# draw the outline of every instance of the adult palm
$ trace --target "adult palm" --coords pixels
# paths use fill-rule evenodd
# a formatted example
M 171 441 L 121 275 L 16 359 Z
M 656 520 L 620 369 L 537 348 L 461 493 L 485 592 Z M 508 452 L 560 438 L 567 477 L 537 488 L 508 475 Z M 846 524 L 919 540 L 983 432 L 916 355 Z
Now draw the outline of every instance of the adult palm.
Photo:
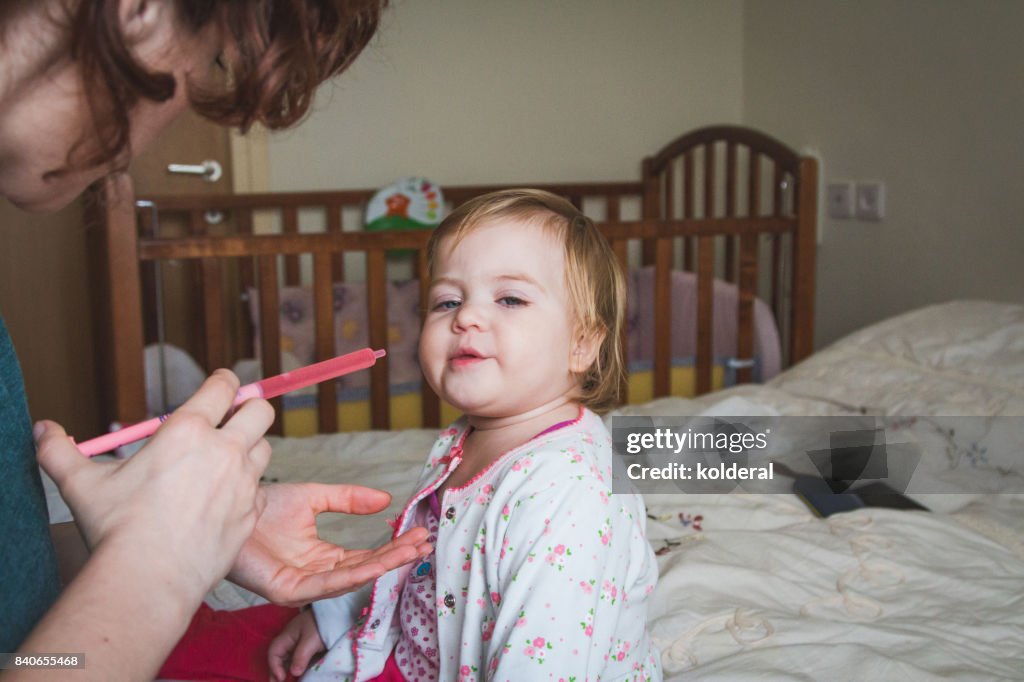
M 279 483 L 260 488 L 257 501 L 258 518 L 253 532 L 236 558 L 228 579 L 263 596 L 272 602 L 287 605 L 300 605 L 315 600 L 337 596 L 354 590 L 384 573 L 427 554 L 430 550 L 425 529 L 415 528 L 379 547 L 368 549 L 348 549 L 323 540 L 319 537 L 315 523 L 317 515 L 324 512 L 370 514 L 384 510 L 391 500 L 389 493 L 357 485 L 332 485 L 313 483 Z

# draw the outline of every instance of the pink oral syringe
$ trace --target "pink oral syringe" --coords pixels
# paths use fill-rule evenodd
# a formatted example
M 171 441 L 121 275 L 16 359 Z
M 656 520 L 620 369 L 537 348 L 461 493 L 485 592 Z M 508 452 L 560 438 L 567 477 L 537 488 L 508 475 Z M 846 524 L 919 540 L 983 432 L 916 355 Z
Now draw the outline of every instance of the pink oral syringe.
M 377 360 L 385 355 L 386 351 L 366 348 L 351 353 L 242 386 L 237 392 L 233 405 L 237 406 L 252 398 L 268 399 L 373 366 Z M 92 457 L 151 436 L 170 415 L 163 415 L 121 429 L 76 445 L 85 456 Z

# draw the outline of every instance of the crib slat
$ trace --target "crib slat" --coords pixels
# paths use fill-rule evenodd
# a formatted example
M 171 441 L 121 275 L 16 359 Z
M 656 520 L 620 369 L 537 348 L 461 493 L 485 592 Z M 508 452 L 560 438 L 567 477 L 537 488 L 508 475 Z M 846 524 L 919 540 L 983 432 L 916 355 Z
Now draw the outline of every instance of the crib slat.
M 736 214 L 736 175 L 737 153 L 735 141 L 729 141 L 727 145 L 725 179 L 726 183 L 725 192 L 725 217 L 733 218 Z M 725 265 L 724 280 L 735 284 L 737 278 L 735 246 L 736 242 L 736 236 L 731 234 L 725 236 L 725 252 L 724 257 Z
M 799 362 L 813 352 L 814 342 L 815 254 L 815 230 L 818 172 L 816 160 L 812 157 L 803 157 L 799 163 L 800 182 L 795 202 L 799 216 L 799 233 L 793 235 L 792 292 L 790 299 L 791 314 L 790 327 L 791 331 L 789 363 Z
M 333 290 L 331 276 L 332 253 L 322 251 L 314 253 L 314 292 L 315 350 L 317 361 L 327 360 L 335 355 Z M 317 389 L 318 421 L 319 432 L 330 433 L 338 430 L 337 391 L 337 381 L 320 382 Z
M 782 286 L 783 279 L 782 274 L 783 261 L 782 256 L 782 243 L 783 235 L 774 234 L 769 236 L 771 247 L 771 274 L 770 278 L 771 296 L 773 310 L 776 320 L 782 321 L 784 293 Z
M 666 237 L 656 241 L 655 264 L 654 305 L 655 316 L 654 323 L 654 377 L 653 394 L 655 398 L 669 395 L 670 388 L 671 346 L 671 320 L 672 316 L 671 287 L 672 241 Z
M 296 255 L 288 255 L 284 257 L 285 263 L 285 270 L 284 281 L 286 286 L 298 286 L 300 283 L 300 276 L 299 257 Z M 298 216 L 297 207 L 293 206 L 288 206 L 282 208 L 282 232 L 285 234 L 297 234 L 299 230 L 298 227 Z
M 711 377 L 713 358 L 713 292 L 714 258 L 714 237 L 704 236 L 698 238 L 697 293 L 696 393 L 703 394 L 711 391 Z
M 620 197 L 617 195 L 608 195 L 606 202 L 606 222 L 619 222 L 621 210 L 620 203 Z
M 199 297 L 202 307 L 205 366 L 209 372 L 224 366 L 224 321 L 222 301 L 223 289 L 220 263 L 217 259 L 205 258 L 198 263 L 198 275 Z M 208 230 L 204 212 L 200 210 L 189 211 L 189 228 L 192 235 L 199 236 L 205 235 Z
M 98 343 L 97 350 L 109 368 L 111 381 L 105 383 L 103 397 L 115 411 L 109 416 L 128 424 L 141 421 L 147 417 L 144 354 L 145 345 L 142 298 L 138 284 L 140 276 L 140 263 L 137 257 L 138 236 L 131 180 L 127 174 L 113 174 L 98 181 L 93 190 L 97 200 L 84 202 L 87 218 L 98 223 L 102 228 L 88 233 L 98 241 L 104 267 L 100 282 L 104 296 L 99 296 L 98 304 L 106 299 L 106 308 L 97 310 L 110 327 L 102 345 Z M 100 207 L 107 213 L 99 216 Z
M 245 328 L 251 319 L 248 307 L 244 304 L 248 289 L 256 285 L 256 277 L 253 270 L 253 264 L 251 255 L 236 259 L 238 276 L 238 291 L 242 299 L 237 325 L 239 329 Z M 252 234 L 252 210 L 244 208 L 233 209 L 235 213 L 235 231 L 239 234 L 248 235 Z M 254 354 L 252 334 L 238 333 L 235 337 L 235 356 L 241 358 L 251 358 Z
M 221 261 L 215 258 L 205 258 L 201 260 L 202 295 L 202 303 L 203 309 L 206 365 L 209 370 L 225 367 L 225 330 L 223 308 L 223 285 Z
M 694 217 L 694 188 L 695 184 L 693 150 L 688 150 L 684 156 L 683 218 L 688 219 Z M 683 268 L 688 271 L 694 271 L 694 251 L 696 243 L 693 237 L 684 238 L 685 251 Z
M 715 151 L 714 144 L 710 142 L 704 145 L 704 216 L 707 218 L 712 218 L 716 215 L 715 198 L 716 200 L 715 191 L 716 178 L 715 165 Z
M 757 283 L 758 239 L 756 235 L 745 234 L 740 239 L 739 292 L 737 331 L 737 360 L 747 360 L 754 358 L 754 305 Z M 752 367 L 739 367 L 736 374 L 737 383 L 750 383 L 752 376 Z
M 664 206 L 662 215 L 665 217 L 674 217 L 676 213 L 676 191 L 677 163 L 671 163 L 667 165 L 663 174 L 664 190 Z
M 783 214 L 784 171 L 782 167 L 778 162 L 773 162 L 773 207 L 772 214 L 778 216 Z
M 326 206 L 326 228 L 329 233 L 338 233 L 342 232 L 342 218 L 341 214 L 342 206 L 338 203 L 328 203 Z M 334 282 L 339 282 L 344 281 L 344 256 L 343 252 L 337 252 L 332 255 L 332 277 Z
M 388 348 L 387 337 L 386 265 L 384 249 L 372 249 L 367 252 L 367 317 L 369 325 L 369 344 L 372 349 Z M 371 425 L 373 429 L 390 430 L 390 400 L 389 391 L 388 362 L 374 364 L 371 370 Z
M 748 178 L 748 215 L 752 217 L 756 217 L 760 215 L 760 154 L 751 148 L 749 157 Z
M 245 235 L 252 235 L 254 223 L 252 210 L 247 208 L 236 209 L 236 230 L 238 234 Z M 239 274 L 243 291 L 248 287 L 255 287 L 255 276 L 252 259 L 245 258 L 240 261 L 239 268 Z
M 664 174 L 655 174 L 652 169 L 653 165 L 651 158 L 646 158 L 643 163 L 644 191 L 642 209 L 643 219 L 654 220 L 664 218 L 662 200 L 664 196 Z M 641 243 L 641 263 L 646 266 L 654 263 L 654 240 L 644 239 Z
M 260 325 L 261 357 L 263 377 L 274 376 L 281 373 L 278 274 L 277 255 L 263 255 L 258 257 Z M 270 401 L 275 410 L 275 421 L 269 432 L 280 436 L 283 430 L 282 413 L 282 398 L 275 398 Z
M 727 217 L 735 217 L 736 213 L 736 199 L 737 185 L 736 181 L 737 165 L 737 145 L 733 140 L 727 143 L 726 166 L 726 175 L 725 179 L 726 183 L 725 211 Z
M 428 428 L 440 428 L 440 399 L 424 378 L 421 385 L 421 403 L 422 425 Z M 421 325 L 427 311 L 430 281 L 430 275 L 428 265 L 427 250 L 425 246 L 418 250 L 417 255 L 419 285 L 420 289 L 420 321 Z
M 784 318 L 784 292 L 781 284 L 784 280 L 782 270 L 785 265 L 782 258 L 782 235 L 771 235 L 771 242 L 772 246 L 771 253 L 771 291 L 774 315 L 781 322 Z M 773 215 L 780 217 L 784 214 L 782 184 L 784 177 L 783 168 L 776 162 L 774 166 L 773 179 L 775 190 L 773 204 Z M 786 333 L 784 325 L 780 332 Z

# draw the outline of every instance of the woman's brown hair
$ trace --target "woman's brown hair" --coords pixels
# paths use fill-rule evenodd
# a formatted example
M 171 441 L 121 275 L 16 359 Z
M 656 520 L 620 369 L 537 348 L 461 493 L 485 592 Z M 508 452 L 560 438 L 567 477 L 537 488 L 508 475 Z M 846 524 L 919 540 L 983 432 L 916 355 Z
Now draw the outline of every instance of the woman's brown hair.
M 222 60 L 228 76 L 226 86 L 215 91 L 193 89 L 188 93 L 194 109 L 208 120 L 245 129 L 258 122 L 273 130 L 297 123 L 307 112 L 318 84 L 349 67 L 376 31 L 386 0 L 174 0 L 182 28 L 196 32 L 213 24 L 225 41 Z M 69 154 L 70 165 L 91 166 L 114 161 L 130 149 L 130 111 L 141 98 L 163 102 L 174 96 L 176 84 L 172 74 L 150 72 L 134 58 L 121 30 L 120 0 L 80 0 L 70 14 L 70 56 L 80 65 L 85 90 L 95 130 Z

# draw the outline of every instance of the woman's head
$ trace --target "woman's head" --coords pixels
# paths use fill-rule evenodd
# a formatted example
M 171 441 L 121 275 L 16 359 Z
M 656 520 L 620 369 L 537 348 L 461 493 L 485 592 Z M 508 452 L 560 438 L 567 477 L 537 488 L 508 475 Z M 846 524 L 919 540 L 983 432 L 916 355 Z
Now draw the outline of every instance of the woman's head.
M 560 269 L 567 310 L 570 338 L 568 364 L 577 381 L 576 399 L 597 412 L 605 411 L 615 404 L 624 375 L 621 341 L 625 302 L 625 284 L 619 265 L 610 247 L 593 223 L 569 202 L 548 192 L 526 189 L 497 192 L 473 199 L 456 208 L 435 231 L 428 246 L 428 255 L 432 278 L 438 278 L 438 263 L 475 232 L 495 228 L 489 239 L 507 239 L 501 227 L 518 228 L 528 235 L 531 228 L 538 228 L 547 238 Z M 546 254 L 537 253 L 535 258 L 539 259 Z
M 0 12 L 0 58 L 0 191 L 26 208 L 53 208 L 70 199 L 89 182 L 114 169 L 121 168 L 187 106 L 216 123 L 247 128 L 256 122 L 273 129 L 289 126 L 306 115 L 317 85 L 348 67 L 375 32 L 385 0 L 10 0 Z M 45 159 L 34 158 L 33 148 L 43 148 Z M 43 198 L 50 194 L 61 195 L 62 202 Z

